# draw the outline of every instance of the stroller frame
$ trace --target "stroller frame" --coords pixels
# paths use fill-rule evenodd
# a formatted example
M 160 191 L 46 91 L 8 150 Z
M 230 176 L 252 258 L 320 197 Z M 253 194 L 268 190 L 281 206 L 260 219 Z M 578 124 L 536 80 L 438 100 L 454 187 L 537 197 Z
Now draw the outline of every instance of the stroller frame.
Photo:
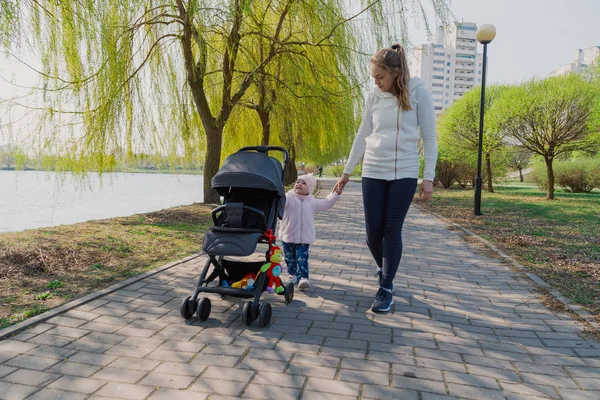
M 216 236 L 216 243 L 219 235 L 227 236 L 246 235 L 255 239 L 253 248 L 247 247 L 242 250 L 235 248 L 233 252 L 237 251 L 245 254 L 231 254 L 230 248 L 226 245 L 215 249 L 210 242 L 211 238 L 207 239 L 207 233 L 203 247 L 204 253 L 209 256 L 201 272 L 192 295 L 185 298 L 181 303 L 180 314 L 186 320 L 191 320 L 195 313 L 197 319 L 201 321 L 208 319 L 211 309 L 211 303 L 209 298 L 205 297 L 198 299 L 200 293 L 214 293 L 233 297 L 253 299 L 244 303 L 242 310 L 242 321 L 247 327 L 257 318 L 261 326 L 265 327 L 270 324 L 272 309 L 268 301 L 260 302 L 260 297 L 267 287 L 267 273 L 259 273 L 253 289 L 235 288 L 223 285 L 224 282 L 238 281 L 249 273 L 258 273 L 263 265 L 270 262 L 269 254 L 274 246 L 276 238 L 273 232 L 276 228 L 277 217 L 281 218 L 283 214 L 283 205 L 285 201 L 285 193 L 283 193 L 283 175 L 289 161 L 288 151 L 283 148 L 276 146 L 251 146 L 242 148 L 235 153 L 231 157 L 242 152 L 256 152 L 267 156 L 268 151 L 278 151 L 283 153 L 284 160 L 280 180 L 278 194 L 281 198 L 274 196 L 267 216 L 263 210 L 249 205 L 236 203 L 227 204 L 228 200 L 227 193 L 224 197 L 224 204 L 219 206 L 212 210 L 212 217 L 214 225 L 209 232 Z M 266 261 L 253 261 L 247 262 L 230 260 L 224 257 L 231 255 L 248 255 L 249 251 L 254 254 L 257 244 L 268 244 L 268 249 L 266 255 Z M 266 229 L 227 227 L 227 212 L 241 220 L 243 214 L 245 219 L 251 218 Z M 287 305 L 293 300 L 294 292 L 294 282 L 288 282 L 284 285 L 284 291 L 278 294 L 284 296 Z M 218 278 L 220 283 L 216 286 L 207 286 Z M 218 172 L 211 183 L 214 188 Z M 254 193 L 252 187 L 247 187 L 243 190 L 248 190 Z M 214 269 L 209 275 L 210 267 Z M 276 159 L 269 158 L 279 163 Z M 232 192 L 230 187 L 228 193 Z

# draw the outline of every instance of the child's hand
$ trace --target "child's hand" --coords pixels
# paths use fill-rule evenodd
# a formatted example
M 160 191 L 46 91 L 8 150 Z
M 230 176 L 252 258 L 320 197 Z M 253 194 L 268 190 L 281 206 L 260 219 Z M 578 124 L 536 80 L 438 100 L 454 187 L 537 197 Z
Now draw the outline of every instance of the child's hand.
M 339 195 L 343 194 L 342 193 L 342 187 L 338 185 L 337 185 L 332 189 L 332 193 L 334 193 L 334 192 L 338 194 Z

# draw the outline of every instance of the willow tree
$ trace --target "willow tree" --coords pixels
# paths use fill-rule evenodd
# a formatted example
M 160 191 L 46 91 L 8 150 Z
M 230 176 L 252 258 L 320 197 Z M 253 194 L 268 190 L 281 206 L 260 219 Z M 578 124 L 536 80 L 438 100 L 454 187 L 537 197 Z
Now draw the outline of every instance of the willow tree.
M 478 150 L 481 89 L 477 88 L 469 91 L 449 108 L 441 120 L 438 128 L 441 132 L 441 140 L 446 140 L 451 145 L 470 152 L 476 155 Z M 485 93 L 485 110 L 482 149 L 485 159 L 485 168 L 487 176 L 487 186 L 488 192 L 493 192 L 492 154 L 502 148 L 505 144 L 503 131 L 499 130 L 494 117 L 493 109 L 496 102 L 501 96 L 504 90 L 503 86 L 490 86 Z
M 1 44 L 16 56 L 23 47 L 31 48 L 39 59 L 32 67 L 42 76 L 41 90 L 44 96 L 38 107 L 43 114 L 39 140 L 41 146 L 68 153 L 76 166 L 82 160 L 94 160 L 93 167 L 101 171 L 111 167 L 121 155 L 169 149 L 194 154 L 204 145 L 204 202 L 216 202 L 219 198 L 210 188 L 210 180 L 220 166 L 224 130 L 234 112 L 257 77 L 264 76 L 272 63 L 288 54 L 309 55 L 308 48 L 338 45 L 330 41 L 338 30 L 353 20 L 352 15 L 322 18 L 331 10 L 339 10 L 340 0 L 107 0 L 103 1 L 55 0 L 1 0 Z M 447 12 L 446 0 L 362 1 L 356 15 L 368 9 L 375 32 L 383 32 L 387 28 L 386 11 L 396 11 L 404 17 L 408 3 L 423 14 L 423 2 L 432 4 L 436 12 Z M 56 135 L 67 126 L 69 135 Z M 262 52 L 253 51 L 260 43 Z M 380 42 L 386 35 L 376 34 Z

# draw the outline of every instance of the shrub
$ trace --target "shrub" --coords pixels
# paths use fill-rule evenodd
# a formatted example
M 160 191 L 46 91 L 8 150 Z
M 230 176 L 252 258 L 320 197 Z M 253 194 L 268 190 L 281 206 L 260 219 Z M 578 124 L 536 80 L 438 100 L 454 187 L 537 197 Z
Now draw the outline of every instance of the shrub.
M 567 193 L 589 193 L 596 187 L 600 187 L 600 160 L 594 159 L 574 159 L 576 160 L 558 161 L 554 161 L 553 166 L 555 182 L 563 188 Z M 530 175 L 535 183 L 543 190 L 547 191 L 547 175 L 545 163 L 538 163 L 534 166 Z
M 341 165 L 333 165 L 326 168 L 324 172 L 328 175 L 332 175 L 335 177 L 340 177 L 344 174 L 343 173 L 345 166 L 345 164 Z M 361 176 L 362 172 L 362 164 L 358 164 L 353 170 L 351 175 L 356 177 L 357 176 Z
M 344 165 L 335 165 L 327 167 L 327 173 L 328 175 L 332 175 L 335 177 L 341 177 L 343 173 L 344 167 Z
M 591 159 L 579 159 L 575 160 L 556 163 L 554 168 L 556 181 L 566 192 L 573 193 L 590 193 L 594 188 L 600 184 L 600 163 Z

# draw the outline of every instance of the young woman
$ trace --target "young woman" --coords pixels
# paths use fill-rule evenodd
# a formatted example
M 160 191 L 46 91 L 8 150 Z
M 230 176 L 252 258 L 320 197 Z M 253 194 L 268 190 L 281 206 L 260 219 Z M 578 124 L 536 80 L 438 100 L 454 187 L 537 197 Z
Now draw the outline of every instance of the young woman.
M 367 243 L 378 267 L 379 288 L 372 306 L 372 311 L 383 313 L 389 311 L 393 302 L 393 282 L 402 256 L 402 226 L 417 187 L 420 165 L 417 144 L 421 136 L 424 146 L 424 174 L 419 193 L 419 199 L 425 201 L 431 198 L 437 153 L 435 118 L 431 96 L 423 81 L 418 78 L 410 78 L 404 50 L 399 43 L 389 48 L 382 49 L 373 55 L 370 61 L 371 74 L 377 87 L 367 97 L 363 118 L 342 176 L 336 184 L 336 189 L 343 189 L 360 158 L 364 155 L 362 171 L 362 189 L 367 238 Z

